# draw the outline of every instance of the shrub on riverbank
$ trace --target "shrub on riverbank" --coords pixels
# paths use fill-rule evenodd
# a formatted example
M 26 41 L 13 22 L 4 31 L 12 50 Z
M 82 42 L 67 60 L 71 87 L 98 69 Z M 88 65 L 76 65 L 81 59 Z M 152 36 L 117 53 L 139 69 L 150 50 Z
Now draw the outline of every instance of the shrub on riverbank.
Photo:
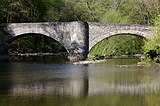
M 146 57 L 151 59 L 157 62 L 160 62 L 160 16 L 158 16 L 155 20 L 155 24 L 153 24 L 157 27 L 153 30 L 156 30 L 157 32 L 157 34 L 156 35 L 152 35 L 146 42 L 145 40 L 145 44 L 143 48 L 144 49 L 144 53 Z

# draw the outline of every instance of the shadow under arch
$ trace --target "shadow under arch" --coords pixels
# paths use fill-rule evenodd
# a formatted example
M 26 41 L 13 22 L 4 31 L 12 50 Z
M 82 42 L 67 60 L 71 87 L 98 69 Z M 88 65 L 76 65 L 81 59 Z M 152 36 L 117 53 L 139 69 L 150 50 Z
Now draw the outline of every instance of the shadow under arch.
M 28 38 L 26 37 L 32 37 L 30 36 L 35 37 L 35 39 L 39 37 L 39 38 L 44 39 L 49 39 L 49 41 L 53 41 L 54 43 L 58 43 L 63 49 L 62 53 L 63 52 L 65 52 L 68 56 L 69 52 L 68 50 L 65 46 L 65 45 L 62 44 L 62 43 L 51 37 L 43 34 L 37 33 L 23 33 L 25 34 L 18 35 L 13 37 L 9 39 L 8 38 L 7 44 L 8 42 L 8 45 L 15 41 L 16 40 L 20 39 L 21 38 L 26 38 L 24 37 Z M 5 52 L 11 47 L 8 47 L 10 46 L 6 47 Z M 47 51 L 46 49 L 46 53 L 49 53 Z M 37 52 L 41 52 L 42 53 L 41 51 L 37 51 Z M 29 41 L 32 42 L 34 41 Z M 40 41 L 35 41 L 38 42 Z M 41 46 L 40 44 L 39 46 Z M 48 44 L 47 46 L 49 46 Z
M 147 40 L 147 38 L 142 35 L 135 34 L 129 33 L 117 33 L 119 34 L 115 34 L 107 36 L 106 37 L 99 40 L 97 40 L 99 41 L 94 44 L 89 45 L 89 49 L 88 56 L 89 54 L 93 49 L 95 47 L 101 42 L 112 37 L 119 36 L 133 36 L 138 37 L 144 40 Z

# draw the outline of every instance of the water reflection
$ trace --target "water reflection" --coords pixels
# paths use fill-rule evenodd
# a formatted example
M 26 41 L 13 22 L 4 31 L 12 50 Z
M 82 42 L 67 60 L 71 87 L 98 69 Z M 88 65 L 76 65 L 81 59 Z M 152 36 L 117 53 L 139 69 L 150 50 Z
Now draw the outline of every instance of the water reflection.
M 1 88 L 1 92 L 5 93 L 4 90 L 9 91 L 15 96 L 24 95 L 39 95 L 43 94 L 50 95 L 65 95 L 80 96 L 87 95 L 88 91 L 88 75 L 87 70 L 88 66 L 84 65 L 76 66 L 76 67 L 70 64 L 65 65 L 61 64 L 62 65 L 54 64 L 50 64 L 34 63 L 22 62 L 24 63 L 15 62 L 14 63 L 0 64 L 4 67 L 0 68 L 2 69 L 0 76 L 1 80 L 0 81 Z M 3 79 L 1 78 L 6 77 Z
M 12 80 L 11 75 L 12 77 L 12 72 L 10 68 L 11 68 L 9 63 L 7 64 L 4 62 L 5 63 L 1 63 L 0 66 L 0 96 L 2 93 L 2 95 L 11 93 L 10 92 L 11 87 L 12 89 Z
M 155 93 L 159 92 L 160 84 L 160 67 L 155 65 L 156 66 L 149 67 L 145 67 L 137 66 L 137 64 L 135 64 L 134 60 L 123 62 L 125 61 L 117 62 L 119 61 L 110 60 L 109 63 L 114 61 L 116 63 L 108 64 L 107 65 L 108 62 L 102 64 L 98 64 L 93 66 L 91 66 L 92 71 L 88 71 L 90 72 L 89 83 L 89 95 L 93 96 L 94 95 L 111 95 L 116 94 L 135 95 L 144 94 L 153 92 Z M 102 66 L 107 66 L 106 69 L 104 69 L 105 67 Z
M 30 106 L 38 103 L 33 103 L 38 100 L 48 103 L 48 102 L 55 105 L 62 104 L 57 101 L 60 101 L 66 104 L 72 101 L 73 103 L 72 97 L 77 98 L 81 98 L 79 102 L 76 98 L 77 105 L 82 102 L 82 103 L 86 104 L 86 102 L 91 105 L 96 106 L 96 102 L 101 103 L 103 100 L 103 104 L 108 105 L 112 104 L 113 101 L 118 104 L 114 104 L 113 106 L 119 106 L 120 100 L 123 105 L 122 106 L 126 103 L 125 100 L 128 100 L 128 102 L 134 101 L 133 105 L 125 105 L 128 106 L 132 106 L 137 105 L 134 103 L 138 103 L 139 105 L 146 106 L 146 104 L 152 104 L 153 98 L 160 98 L 158 95 L 160 94 L 160 67 L 156 66 L 148 67 L 141 67 L 136 65 L 137 59 L 126 60 L 121 59 L 121 61 L 112 59 L 102 63 L 98 64 L 82 65 L 73 65 L 69 63 L 58 64 L 54 63 L 34 62 L 14 62 L 0 63 L 0 98 L 4 101 L 11 100 L 16 97 L 19 100 L 15 100 L 15 106 L 17 102 L 19 106 L 19 101 L 24 101 L 26 103 L 31 102 Z M 69 101 L 66 97 L 70 97 Z M 1 102 L 3 106 L 5 102 Z M 52 100 L 56 101 L 53 104 Z M 139 102 L 145 99 L 145 101 Z M 14 101 L 9 101 L 12 103 Z M 70 106 L 70 104 L 66 105 Z
M 13 63 L 1 64 L 0 84 L 1 94 L 4 93 L 12 92 L 13 95 L 38 95 L 42 94 L 65 95 L 80 96 L 84 95 L 111 94 L 115 93 L 130 94 L 142 94 L 150 92 L 156 92 L 159 90 L 160 86 L 159 75 L 160 75 L 158 70 L 156 73 L 145 71 L 145 68 L 139 68 L 142 69 L 144 70 L 139 70 L 135 69 L 135 66 L 132 67 L 128 64 L 129 67 L 120 67 L 122 68 L 117 67 L 117 65 L 113 64 L 106 67 L 105 63 L 101 64 L 81 65 L 77 65 L 77 66 L 70 64 L 60 64 L 62 65 L 56 64 L 32 63 L 25 62 L 23 63 L 19 62 L 15 62 Z M 155 67 L 157 71 L 158 69 L 159 71 L 159 67 Z M 130 71 L 133 70 L 134 68 L 134 71 Z

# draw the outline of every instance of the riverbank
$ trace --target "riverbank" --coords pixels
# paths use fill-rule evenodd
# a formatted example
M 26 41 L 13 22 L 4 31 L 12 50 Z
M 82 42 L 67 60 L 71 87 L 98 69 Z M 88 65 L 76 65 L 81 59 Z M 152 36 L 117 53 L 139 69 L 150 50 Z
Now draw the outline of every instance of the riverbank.
M 121 59 L 126 58 L 144 58 L 143 54 L 136 54 L 132 55 L 127 55 L 115 56 L 111 56 L 107 57 L 101 56 L 97 57 L 93 57 L 91 58 L 90 56 L 89 60 L 80 61 L 72 63 L 75 65 L 84 64 L 88 64 L 101 63 L 108 60 L 109 59 L 119 59 L 123 58 Z
M 40 60 L 39 57 L 45 57 L 42 59 L 48 59 L 46 60 L 50 59 L 48 60 L 57 59 L 63 59 L 67 60 L 68 54 L 65 52 L 61 52 L 59 53 L 21 53 L 9 54 L 9 56 L 7 56 L 7 60 L 10 59 L 8 60 L 18 61 L 22 60 L 26 59 L 24 60 L 29 60 L 29 61 L 33 59 L 31 58 L 33 58 L 38 61 Z M 92 59 L 88 58 L 88 60 L 81 61 L 69 62 L 70 63 L 75 65 L 84 64 L 90 64 L 101 63 L 108 60 L 108 59 L 121 58 L 138 58 L 142 57 L 142 54 L 137 54 L 135 55 L 127 55 L 117 56 L 113 56 L 106 58 L 107 57 L 103 58 L 97 58 L 99 59 L 93 58 Z M 6 60 L 6 55 L 4 59 L 3 57 L 2 60 Z M 48 57 L 49 55 L 49 59 Z M 51 55 L 51 59 L 50 57 Z

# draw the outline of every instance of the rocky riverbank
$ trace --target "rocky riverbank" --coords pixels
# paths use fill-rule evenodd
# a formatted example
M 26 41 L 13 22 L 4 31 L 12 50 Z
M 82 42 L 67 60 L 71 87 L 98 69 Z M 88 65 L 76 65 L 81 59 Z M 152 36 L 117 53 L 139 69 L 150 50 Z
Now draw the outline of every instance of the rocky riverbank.
M 84 64 L 89 64 L 100 63 L 105 61 L 107 60 L 87 60 L 83 61 L 80 61 L 72 63 L 75 65 Z
M 68 53 L 64 52 L 61 52 L 57 53 L 18 53 L 10 54 L 8 55 L 15 56 L 23 56 L 27 57 L 32 56 L 54 56 L 59 57 L 57 56 L 63 57 L 67 57 L 68 55 Z

